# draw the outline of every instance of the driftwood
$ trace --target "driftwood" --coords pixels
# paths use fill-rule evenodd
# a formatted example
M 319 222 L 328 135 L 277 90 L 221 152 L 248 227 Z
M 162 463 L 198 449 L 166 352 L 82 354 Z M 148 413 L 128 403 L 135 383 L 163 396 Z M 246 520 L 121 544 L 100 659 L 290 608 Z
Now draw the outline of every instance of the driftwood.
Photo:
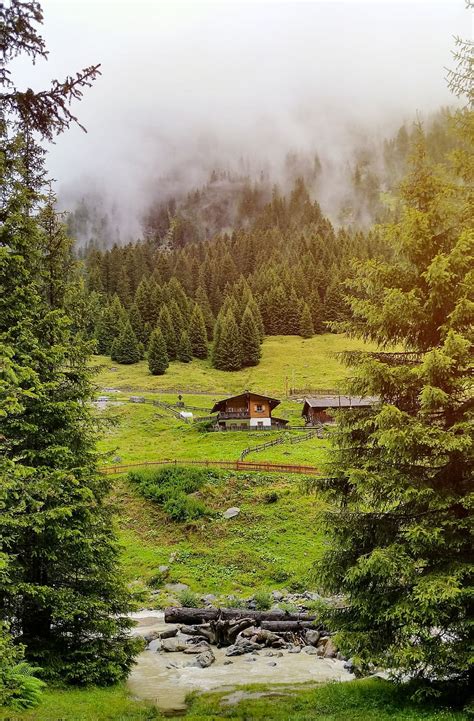
M 293 633 L 309 629 L 315 628 L 313 621 L 261 621 L 261 628 L 267 630 L 278 633 L 289 632 Z
M 312 626 L 311 622 L 317 617 L 303 613 L 288 613 L 282 610 L 260 611 L 254 611 L 246 609 L 216 608 L 208 608 L 168 607 L 165 611 L 165 623 L 180 623 L 188 625 L 196 625 L 205 624 L 211 621 L 230 621 L 234 620 L 243 621 L 249 621 L 268 630 L 277 631 L 277 626 L 272 624 L 279 624 L 282 631 L 293 631 Z M 289 623 L 297 625 L 289 627 Z

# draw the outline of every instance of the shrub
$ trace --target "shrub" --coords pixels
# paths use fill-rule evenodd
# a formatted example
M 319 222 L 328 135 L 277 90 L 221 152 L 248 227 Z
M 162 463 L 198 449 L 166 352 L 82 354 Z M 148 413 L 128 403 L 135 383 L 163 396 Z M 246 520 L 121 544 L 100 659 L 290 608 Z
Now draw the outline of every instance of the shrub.
M 224 607 L 229 608 L 241 609 L 246 607 L 246 603 L 245 603 L 244 599 L 240 598 L 236 596 L 229 596 L 220 604 Z
M 194 608 L 198 608 L 202 605 L 199 595 L 188 589 L 185 589 L 177 594 L 177 598 L 183 607 Z
M 206 514 L 207 510 L 206 506 L 199 500 L 185 495 L 184 493 L 179 492 L 169 496 L 163 505 L 163 509 L 170 518 L 175 521 L 181 521 L 194 520 L 197 518 Z
M 263 501 L 267 504 L 271 504 L 277 502 L 279 497 L 277 492 L 273 491 L 264 494 L 263 499 Z
M 258 591 L 254 596 L 254 598 L 257 610 L 268 610 L 272 606 L 273 600 L 271 594 L 267 591 Z
M 23 647 L 14 645 L 8 630 L 4 624 L 0 623 L 0 707 L 8 707 L 18 710 L 29 708 L 38 704 L 45 683 L 34 676 L 40 669 L 31 666 L 23 660 Z

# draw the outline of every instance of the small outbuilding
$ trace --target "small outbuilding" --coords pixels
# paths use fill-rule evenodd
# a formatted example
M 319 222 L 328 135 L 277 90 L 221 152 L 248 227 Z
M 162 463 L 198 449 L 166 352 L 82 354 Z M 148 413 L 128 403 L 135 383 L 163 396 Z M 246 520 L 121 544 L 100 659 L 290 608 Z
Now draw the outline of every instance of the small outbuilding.
M 302 414 L 307 424 L 312 425 L 319 423 L 329 423 L 334 421 L 333 412 L 340 409 L 363 408 L 368 408 L 379 402 L 379 398 L 367 396 L 365 397 L 355 397 L 342 395 L 332 396 L 308 397 L 304 399 Z

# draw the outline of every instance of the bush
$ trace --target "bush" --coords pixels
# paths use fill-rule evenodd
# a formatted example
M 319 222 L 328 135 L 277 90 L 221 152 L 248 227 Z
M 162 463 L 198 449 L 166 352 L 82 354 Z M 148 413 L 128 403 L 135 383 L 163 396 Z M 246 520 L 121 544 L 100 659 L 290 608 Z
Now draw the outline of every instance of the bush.
M 272 605 L 273 601 L 272 597 L 270 593 L 266 591 L 260 591 L 254 594 L 254 598 L 257 610 L 261 610 L 261 611 L 270 609 Z
M 204 469 L 182 467 L 178 466 L 167 466 L 157 469 L 148 469 L 144 471 L 132 472 L 128 474 L 129 481 L 137 485 L 140 492 L 143 496 L 161 505 L 165 513 L 174 521 L 184 521 L 193 520 L 210 513 L 205 504 L 189 495 L 197 491 L 211 478 L 216 478 L 215 474 Z
M 206 507 L 202 502 L 197 499 L 187 496 L 184 493 L 178 492 L 169 496 L 163 505 L 163 509 L 170 518 L 175 521 L 183 521 L 194 520 L 199 517 L 205 515 L 207 511 Z
M 221 605 L 226 608 L 230 608 L 241 609 L 246 608 L 245 600 L 236 596 L 228 596 L 222 603 Z
M 183 607 L 194 608 L 198 608 L 202 606 L 201 602 L 200 597 L 191 590 L 187 589 L 182 591 L 177 594 L 177 598 Z

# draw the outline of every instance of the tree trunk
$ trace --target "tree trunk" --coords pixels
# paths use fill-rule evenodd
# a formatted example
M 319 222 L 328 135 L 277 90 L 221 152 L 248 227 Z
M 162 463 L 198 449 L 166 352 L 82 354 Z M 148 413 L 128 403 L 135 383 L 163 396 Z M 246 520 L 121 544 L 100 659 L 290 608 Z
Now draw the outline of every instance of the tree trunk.
M 297 623 L 295 627 L 282 628 L 282 630 L 298 630 L 298 623 L 309 623 L 317 617 L 302 613 L 287 613 L 281 610 L 263 611 L 254 611 L 245 609 L 213 608 L 205 608 L 169 607 L 165 609 L 165 622 L 170 623 L 182 623 L 188 625 L 201 624 L 216 620 L 250 619 L 257 625 L 261 625 L 269 630 L 276 630 L 276 626 L 263 626 L 263 623 L 275 623 L 284 624 L 290 622 Z M 302 628 L 307 626 L 299 626 Z

